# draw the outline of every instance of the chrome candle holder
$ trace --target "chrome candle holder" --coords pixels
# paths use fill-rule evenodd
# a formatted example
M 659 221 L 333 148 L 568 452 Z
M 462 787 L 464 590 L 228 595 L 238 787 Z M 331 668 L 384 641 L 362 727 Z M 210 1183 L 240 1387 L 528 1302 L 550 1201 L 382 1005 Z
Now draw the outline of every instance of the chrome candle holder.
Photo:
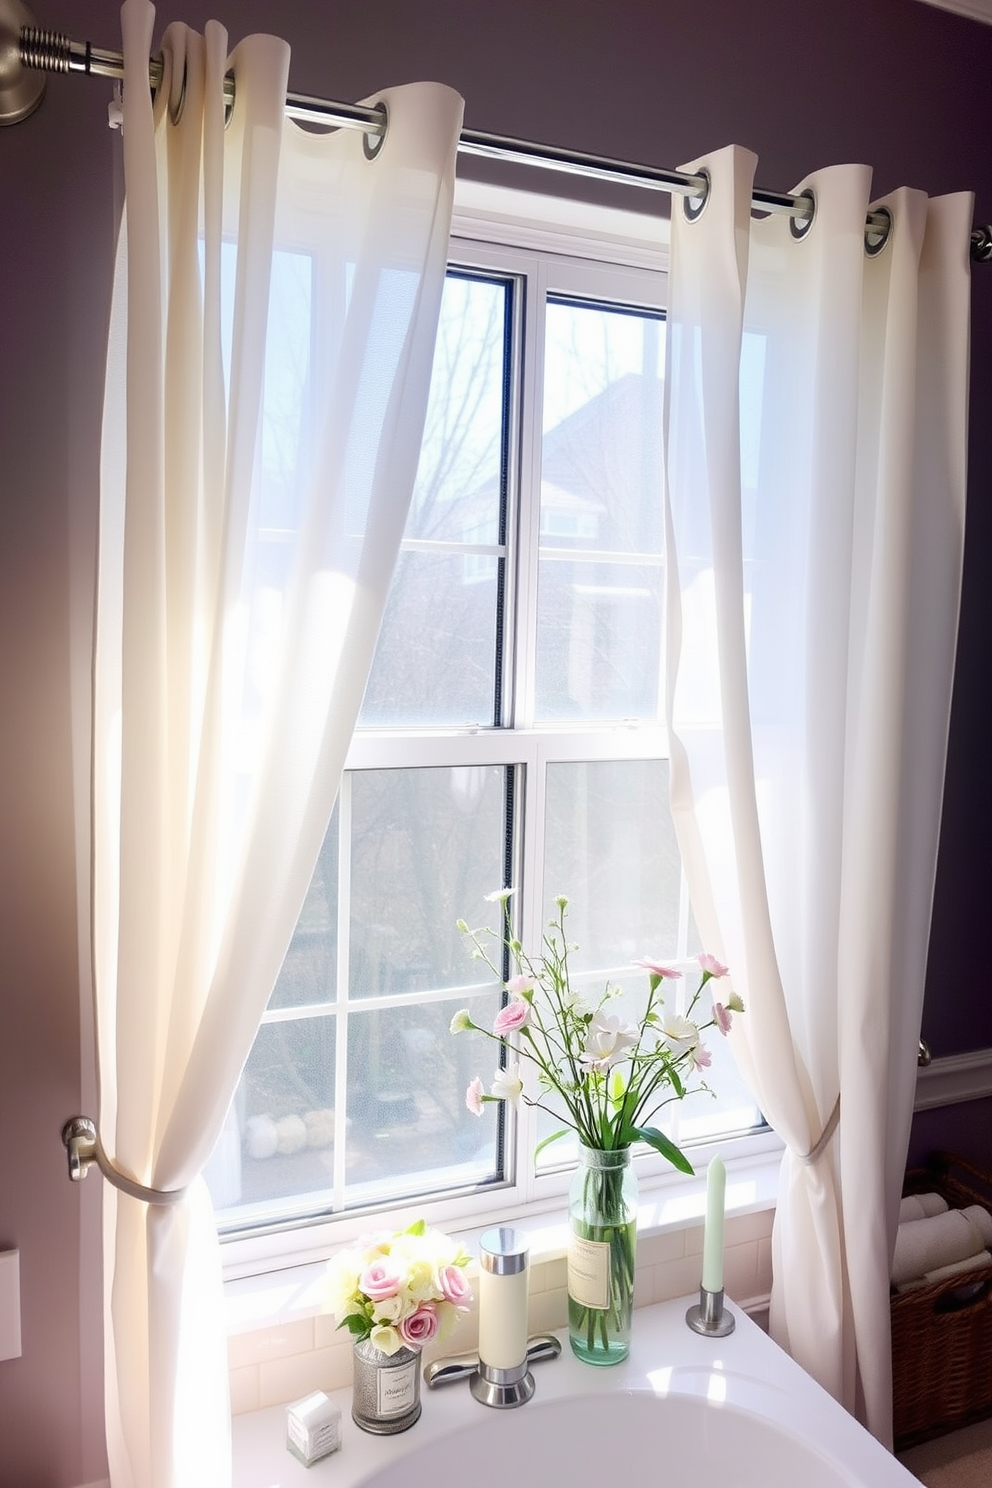
M 702 1335 L 713 1337 L 725 1337 L 735 1330 L 735 1319 L 732 1313 L 724 1309 L 724 1292 L 722 1288 L 718 1291 L 710 1291 L 701 1286 L 699 1294 L 699 1303 L 689 1308 L 686 1313 L 685 1320 L 690 1329 Z

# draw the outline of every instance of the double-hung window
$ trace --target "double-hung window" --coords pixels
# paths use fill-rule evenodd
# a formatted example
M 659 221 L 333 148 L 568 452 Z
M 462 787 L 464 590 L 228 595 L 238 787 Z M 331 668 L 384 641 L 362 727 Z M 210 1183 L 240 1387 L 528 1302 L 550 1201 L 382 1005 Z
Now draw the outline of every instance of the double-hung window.
M 384 1210 L 430 1212 L 444 1221 L 540 1202 L 561 1193 L 575 1150 L 565 1141 L 532 1156 L 551 1119 L 523 1106 L 516 1115 L 489 1103 L 478 1118 L 464 1104 L 470 1078 L 493 1079 L 496 1049 L 478 1036 L 450 1034 L 451 1015 L 466 1006 L 477 1024 L 491 1024 L 502 993 L 457 928 L 458 919 L 499 929 L 499 907 L 484 896 L 512 883 L 516 932 L 535 951 L 558 894 L 567 895 L 576 987 L 597 997 L 608 979 L 634 1014 L 647 978 L 631 964 L 644 955 L 683 965 L 689 995 L 698 943 L 669 811 L 664 702 L 663 405 L 666 343 L 664 258 L 660 247 L 520 225 L 493 227 L 471 214 L 453 235 L 419 473 L 379 644 L 337 804 L 290 949 L 247 1065 L 209 1177 L 223 1231 L 309 1225 Z M 758 1127 L 760 1117 L 718 1036 L 709 1085 L 666 1113 L 670 1135 L 687 1145 Z

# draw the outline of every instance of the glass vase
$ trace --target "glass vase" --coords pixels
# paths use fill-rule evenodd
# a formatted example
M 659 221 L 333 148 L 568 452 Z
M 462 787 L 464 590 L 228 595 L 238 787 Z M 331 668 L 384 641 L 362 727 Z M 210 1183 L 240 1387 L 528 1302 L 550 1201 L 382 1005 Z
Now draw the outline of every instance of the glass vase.
M 353 1377 L 352 1418 L 361 1429 L 374 1434 L 396 1434 L 413 1426 L 421 1414 L 420 1385 L 420 1351 L 403 1346 L 392 1354 L 385 1353 L 365 1338 L 355 1342 L 353 1348 Z
M 628 1355 L 633 1304 L 638 1188 L 628 1149 L 605 1151 L 583 1147 L 579 1148 L 579 1160 L 569 1191 L 570 1236 L 567 1267 L 569 1337 L 573 1354 L 587 1363 L 604 1366 L 621 1362 Z

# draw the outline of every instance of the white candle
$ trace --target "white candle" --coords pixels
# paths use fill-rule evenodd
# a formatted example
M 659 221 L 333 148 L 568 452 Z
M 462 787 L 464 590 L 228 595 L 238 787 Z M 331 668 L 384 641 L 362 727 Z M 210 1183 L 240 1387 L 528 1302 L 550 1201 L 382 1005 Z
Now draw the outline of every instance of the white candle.
M 723 1159 L 716 1155 L 709 1163 L 707 1178 L 707 1199 L 703 1247 L 702 1288 L 709 1292 L 720 1292 L 723 1288 L 724 1210 L 725 1202 L 726 1172 Z

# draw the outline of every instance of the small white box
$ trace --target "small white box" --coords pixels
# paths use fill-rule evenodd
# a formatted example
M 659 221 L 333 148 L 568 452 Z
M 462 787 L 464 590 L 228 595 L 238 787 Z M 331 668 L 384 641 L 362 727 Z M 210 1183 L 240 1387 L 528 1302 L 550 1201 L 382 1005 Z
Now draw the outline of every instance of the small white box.
M 19 1358 L 22 1354 L 19 1285 L 19 1250 L 0 1251 L 0 1360 Z
M 307 1467 L 339 1448 L 341 1444 L 341 1411 L 324 1392 L 316 1391 L 287 1407 L 287 1449 Z

